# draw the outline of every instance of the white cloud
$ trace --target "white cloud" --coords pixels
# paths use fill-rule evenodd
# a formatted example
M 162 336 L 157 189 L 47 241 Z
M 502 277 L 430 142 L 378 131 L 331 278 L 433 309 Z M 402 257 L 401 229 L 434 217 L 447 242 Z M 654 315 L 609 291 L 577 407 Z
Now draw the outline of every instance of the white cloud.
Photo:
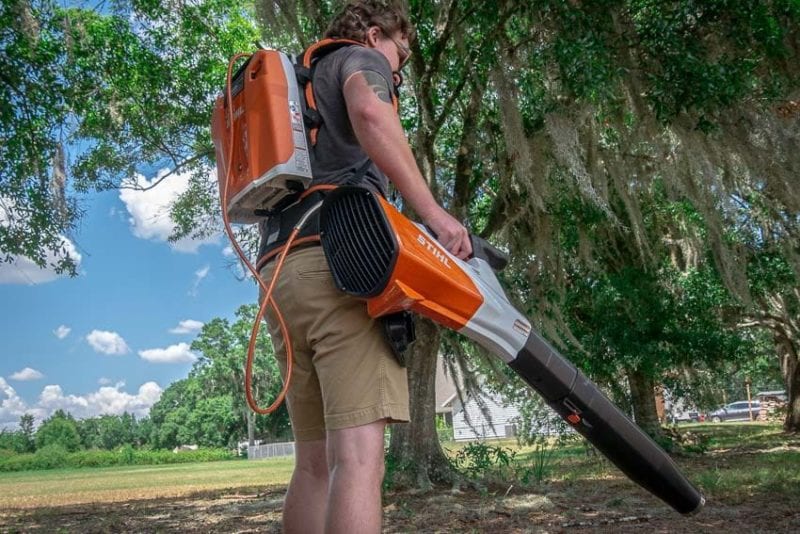
M 138 417 L 145 417 L 152 405 L 159 400 L 162 390 L 156 382 L 150 381 L 141 385 L 135 394 L 128 393 L 123 390 L 125 383 L 120 381 L 112 387 L 100 387 L 97 391 L 82 395 L 65 395 L 60 385 L 48 385 L 44 387 L 36 403 L 28 406 L 17 394 L 15 390 L 0 376 L 0 428 L 17 428 L 20 417 L 27 413 L 33 415 L 36 420 L 40 422 L 59 409 L 65 410 L 78 419 L 93 417 L 105 414 L 119 415 L 125 412 L 132 413 Z
M 60 385 L 48 385 L 42 391 L 38 400 L 36 408 L 49 414 L 59 409 L 67 411 L 79 419 L 106 414 L 119 415 L 125 412 L 132 413 L 140 417 L 147 415 L 150 408 L 160 397 L 162 390 L 157 383 L 151 381 L 141 385 L 136 395 L 121 390 L 125 383 L 119 383 L 114 386 L 102 386 L 96 391 L 83 396 L 75 395 L 65 395 Z
M 41 268 L 30 259 L 23 256 L 16 256 L 9 262 L 0 262 L 0 284 L 20 284 L 35 285 L 53 281 L 66 275 L 57 273 L 51 268 Z M 65 254 L 72 258 L 79 268 L 82 257 L 72 242 L 62 236 L 63 255 L 51 251 L 46 254 L 45 260 L 48 265 L 59 261 Z M 0 215 L 4 211 L 0 206 Z M 4 223 L 0 218 L 0 224 Z
M 195 277 L 194 282 L 192 287 L 188 293 L 191 297 L 197 296 L 198 292 L 199 286 L 203 280 L 207 277 L 210 271 L 210 266 L 207 265 L 200 269 L 195 272 Z
M 38 380 L 44 377 L 42 373 L 36 370 L 29 367 L 23 369 L 9 376 L 12 380 L 21 381 L 29 381 Z
M 53 331 L 53 332 L 56 337 L 60 339 L 64 339 L 71 332 L 71 328 L 68 327 L 64 325 L 60 325 L 57 329 Z
M 108 378 L 104 377 L 102 377 L 98 380 L 98 384 L 103 386 L 108 385 L 112 384 L 112 380 Z
M 170 217 L 170 208 L 179 195 L 185 191 L 189 184 L 189 173 L 171 175 L 151 189 L 144 191 L 129 188 L 120 190 L 120 199 L 125 205 L 130 216 L 128 220 L 134 235 L 142 239 L 166 242 L 173 231 L 174 224 Z M 222 234 L 219 233 L 200 240 L 185 238 L 173 243 L 169 243 L 170 247 L 177 251 L 195 253 L 202 244 L 217 244 Z M 130 179 L 125 181 L 124 185 L 131 187 L 146 188 L 152 186 L 169 171 L 162 169 L 151 181 L 139 174 Z M 209 180 L 216 180 L 214 170 L 214 174 L 209 173 Z
M 180 321 L 178 326 L 169 330 L 170 333 L 177 334 L 187 334 L 196 332 L 200 331 L 204 324 L 199 321 L 189 319 L 187 320 Z
M 14 389 L 0 376 L 0 428 L 7 428 L 16 425 L 23 414 L 33 412 L 28 410 L 23 400 L 19 397 Z
M 111 355 L 119 355 L 129 353 L 130 349 L 124 339 L 118 333 L 98 330 L 94 330 L 85 337 L 88 342 L 96 352 Z
M 196 271 L 195 274 L 197 280 L 201 280 L 205 278 L 208 274 L 210 270 L 210 266 L 207 265 L 202 268 Z
M 160 348 L 138 351 L 141 358 L 152 363 L 188 363 L 196 361 L 197 358 L 195 354 L 191 352 L 190 347 L 187 343 L 178 343 L 180 344 L 170 346 L 166 348 Z

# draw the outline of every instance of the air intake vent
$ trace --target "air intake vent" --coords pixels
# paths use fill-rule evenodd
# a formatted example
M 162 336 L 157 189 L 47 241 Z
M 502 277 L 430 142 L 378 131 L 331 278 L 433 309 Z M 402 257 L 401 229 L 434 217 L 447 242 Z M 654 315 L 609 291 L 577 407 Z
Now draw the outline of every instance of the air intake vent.
M 394 235 L 379 201 L 371 191 L 360 187 L 340 187 L 327 195 L 320 214 L 320 233 L 322 245 L 335 281 L 339 289 L 352 295 L 364 298 L 374 297 L 381 293 L 387 284 L 397 259 L 398 249 Z

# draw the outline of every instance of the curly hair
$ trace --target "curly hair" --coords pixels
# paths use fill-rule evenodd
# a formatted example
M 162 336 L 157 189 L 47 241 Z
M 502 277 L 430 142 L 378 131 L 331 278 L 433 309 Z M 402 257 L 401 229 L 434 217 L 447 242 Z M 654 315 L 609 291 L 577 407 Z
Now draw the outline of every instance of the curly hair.
M 366 43 L 368 29 L 373 26 L 377 26 L 387 35 L 392 35 L 399 31 L 405 37 L 412 39 L 414 31 L 404 7 L 396 0 L 349 0 L 331 22 L 324 34 L 324 38 L 344 38 Z

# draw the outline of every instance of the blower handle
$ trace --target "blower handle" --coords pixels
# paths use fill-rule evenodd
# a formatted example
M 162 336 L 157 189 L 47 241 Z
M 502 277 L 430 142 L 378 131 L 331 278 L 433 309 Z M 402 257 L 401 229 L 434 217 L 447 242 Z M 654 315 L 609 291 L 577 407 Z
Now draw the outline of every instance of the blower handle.
M 474 257 L 484 260 L 491 268 L 495 272 L 501 272 L 507 265 L 510 258 L 509 254 L 502 251 L 494 246 L 486 240 L 470 232 L 469 236 L 473 253 L 470 258 Z M 438 235 L 433 231 L 431 227 L 425 224 L 424 227 L 427 232 L 438 241 Z

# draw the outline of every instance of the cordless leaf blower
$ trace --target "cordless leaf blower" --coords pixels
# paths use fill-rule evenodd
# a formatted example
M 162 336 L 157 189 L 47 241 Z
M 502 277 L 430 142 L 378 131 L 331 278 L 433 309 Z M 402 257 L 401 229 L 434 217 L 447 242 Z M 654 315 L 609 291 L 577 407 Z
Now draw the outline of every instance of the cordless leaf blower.
M 319 212 L 320 239 L 336 284 L 343 291 L 366 300 L 369 315 L 380 318 L 410 309 L 474 340 L 512 367 L 557 413 L 633 480 L 683 514 L 699 512 L 705 502 L 703 496 L 688 482 L 667 454 L 611 403 L 600 390 L 531 328 L 531 323 L 510 304 L 491 268 L 502 265 L 502 255 L 485 242 L 473 241 L 474 257 L 465 263 L 447 252 L 428 231 L 405 218 L 383 198 L 361 187 L 340 187 L 327 194 Z M 325 41 L 304 52 L 299 71 L 285 53 L 262 49 L 253 54 L 237 54 L 229 61 L 225 93 L 217 99 L 212 119 L 212 134 L 216 151 L 223 220 L 232 244 L 265 295 L 253 326 L 245 373 L 247 402 L 258 413 L 269 413 L 278 408 L 289 386 L 292 366 L 292 349 L 284 319 L 271 295 L 277 276 L 266 284 L 236 241 L 230 223 L 253 224 L 311 192 L 312 179 L 303 111 L 307 111 L 311 102 L 304 102 L 296 75 L 311 67 L 316 50 L 343 44 Z M 271 407 L 260 409 L 251 394 L 252 364 L 259 327 L 266 307 L 272 305 L 287 343 L 287 374 L 282 391 Z M 318 203 L 297 222 L 277 261 L 277 274 L 292 244 Z M 233 74 L 234 62 L 245 57 L 245 63 Z M 304 92 L 314 95 L 307 84 Z
M 510 304 L 490 265 L 501 260 L 488 243 L 476 250 L 473 258 L 465 262 L 448 253 L 425 228 L 408 220 L 383 198 L 361 187 L 340 187 L 327 194 L 320 213 L 320 239 L 336 284 L 344 292 L 366 300 L 369 315 L 379 317 L 405 310 L 416 312 L 475 341 L 506 363 L 545 400 L 547 404 L 631 479 L 682 514 L 694 514 L 704 506 L 705 498 L 684 476 L 669 456 L 648 436 L 609 401 L 595 385 L 531 328 L 531 323 Z

